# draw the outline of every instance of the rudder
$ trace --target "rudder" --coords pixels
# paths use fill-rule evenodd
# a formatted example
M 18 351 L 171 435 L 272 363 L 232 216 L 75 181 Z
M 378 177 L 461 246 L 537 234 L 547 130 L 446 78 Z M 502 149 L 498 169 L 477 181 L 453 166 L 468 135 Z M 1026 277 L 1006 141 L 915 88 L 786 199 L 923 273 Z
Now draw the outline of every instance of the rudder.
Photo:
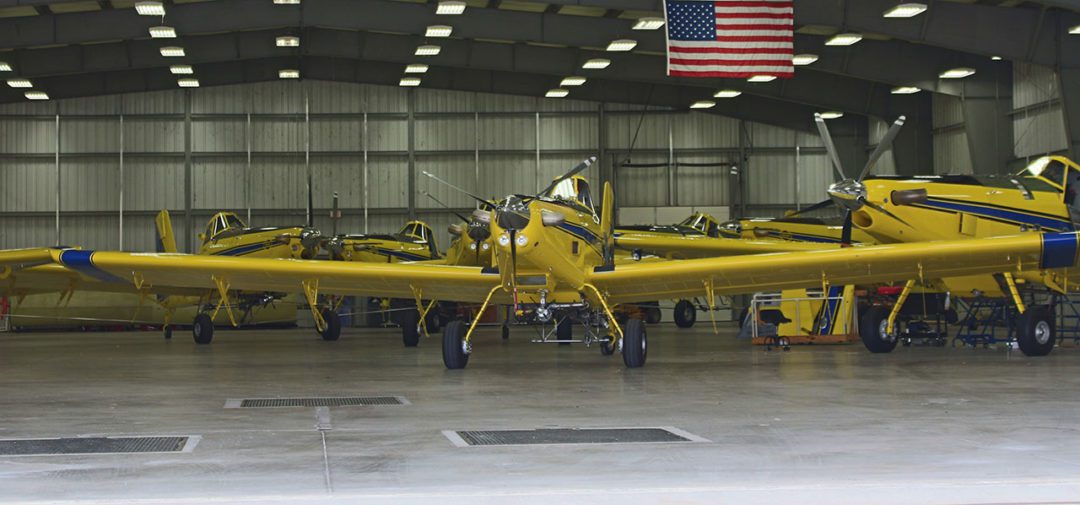
M 162 210 L 155 219 L 157 231 L 157 252 L 166 253 L 177 253 L 178 251 L 169 212 L 166 210 Z

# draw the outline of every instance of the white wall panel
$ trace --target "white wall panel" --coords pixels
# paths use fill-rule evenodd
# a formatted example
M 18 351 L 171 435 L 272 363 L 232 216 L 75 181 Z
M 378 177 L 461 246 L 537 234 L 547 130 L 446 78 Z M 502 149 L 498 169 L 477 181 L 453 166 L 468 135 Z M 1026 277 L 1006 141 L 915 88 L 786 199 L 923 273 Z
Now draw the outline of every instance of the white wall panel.
M 540 149 L 567 150 L 581 150 L 598 151 L 599 138 L 598 133 L 598 118 L 594 116 L 541 116 L 540 121 Z
M 799 137 L 795 131 L 767 125 L 747 123 L 745 127 L 749 130 L 750 143 L 754 148 L 775 147 L 794 147 Z M 737 136 L 735 140 L 737 146 Z
M 940 175 L 957 174 L 973 174 L 971 157 L 966 134 L 963 129 L 958 129 L 934 134 L 934 163 L 935 173 Z
M 1060 93 L 1058 77 L 1056 73 L 1052 68 L 1017 61 L 1013 64 L 1013 108 L 1019 108 L 1042 103 L 1055 99 L 1060 98 Z
M 251 193 L 252 207 L 264 209 L 301 209 L 307 206 L 307 176 L 303 156 L 295 155 L 287 156 L 257 156 L 253 160 L 250 178 L 253 190 Z
M 184 124 L 182 120 L 140 119 L 125 116 L 124 123 L 124 152 L 184 152 Z M 193 123 L 193 134 L 196 126 Z
M 408 122 L 402 119 L 374 119 L 370 116 L 368 121 L 367 148 L 370 151 L 406 151 L 408 148 Z
M 125 209 L 156 211 L 162 209 L 183 209 L 184 185 L 184 161 L 182 157 L 153 157 L 140 156 L 125 158 L 125 176 L 123 181 L 124 187 Z
M 534 155 L 481 153 L 480 160 L 480 178 L 481 186 L 477 195 L 483 197 L 501 198 L 514 193 L 521 193 L 537 189 L 538 180 Z
M 417 208 L 434 209 L 443 208 L 422 193 L 426 191 L 444 203 L 454 208 L 472 207 L 476 202 L 466 195 L 432 179 L 422 175 L 420 171 L 427 171 L 448 182 L 471 192 L 475 192 L 477 188 L 477 173 L 475 160 L 472 154 L 452 154 L 448 155 L 430 155 L 418 156 L 416 160 L 417 180 L 416 186 L 417 190 L 416 203 Z
M 792 204 L 794 197 L 792 185 L 795 177 L 795 155 L 793 149 L 790 154 L 786 153 L 778 154 L 756 154 L 751 157 L 749 165 L 744 173 L 748 192 L 747 197 L 748 204 Z M 809 168 L 805 172 L 812 172 Z
M 427 112 L 472 112 L 476 110 L 476 93 L 472 92 L 430 89 L 422 89 L 417 90 L 416 101 L 416 112 L 422 113 Z
M 964 122 L 964 116 L 962 102 L 959 97 L 934 93 L 932 96 L 932 108 L 933 128 L 939 128 L 959 124 Z
M 669 144 L 669 116 L 665 114 L 648 114 L 643 116 L 636 114 L 613 114 L 608 116 L 608 147 L 615 149 L 628 149 L 632 147 L 638 149 L 666 149 Z
M 61 115 L 111 115 L 120 113 L 121 99 L 121 95 L 104 95 L 106 96 L 86 97 L 75 99 L 66 99 L 56 101 L 59 106 Z
M 192 167 L 192 208 L 199 209 L 222 210 L 232 210 L 246 208 L 244 196 L 244 190 L 246 158 L 234 156 L 211 157 L 201 156 L 194 160 Z M 251 196 L 254 201 L 256 191 L 253 187 Z M 256 170 L 253 163 L 252 175 Z
M 673 122 L 673 144 L 675 148 L 707 149 L 728 148 L 738 145 L 738 120 L 712 114 L 693 112 L 686 115 L 676 116 Z
M 1020 113 L 1013 117 L 1014 151 L 1016 156 L 1021 158 L 1042 155 L 1068 149 L 1068 142 L 1064 117 L 1061 105 L 1055 105 L 1049 108 Z
M 232 119 L 214 119 L 192 121 L 192 151 L 197 152 L 239 152 L 246 151 L 246 120 Z M 255 132 L 264 133 L 269 129 L 264 122 L 258 128 L 253 121 L 252 126 L 252 149 L 257 150 Z M 268 142 L 260 142 L 259 146 L 266 146 Z M 181 130 L 181 143 L 183 138 Z M 295 145 L 294 139 L 291 145 Z M 184 127 L 181 122 L 180 127 Z
M 726 166 L 706 167 L 682 165 L 686 163 L 703 164 L 721 164 L 731 161 L 727 156 L 707 155 L 694 155 L 680 154 L 676 157 L 679 164 L 675 172 L 676 194 L 676 205 L 683 206 L 726 206 L 729 201 L 729 191 L 730 167 Z
M 354 119 L 336 118 L 334 119 L 312 119 L 311 124 L 312 134 L 311 147 L 312 151 L 345 151 L 358 152 L 363 150 L 363 119 Z
M 169 90 L 152 92 L 134 93 L 122 95 L 122 113 L 127 114 L 182 114 L 184 109 L 184 90 Z
M 476 120 L 471 117 L 451 117 L 449 118 L 427 118 L 417 119 L 415 123 L 415 146 L 418 151 L 454 150 L 473 150 L 476 145 Z
M 536 149 L 536 117 L 504 116 L 496 117 L 481 117 L 479 122 L 480 134 L 480 149 L 485 150 L 530 149 Z
M 363 208 L 363 161 L 361 157 L 340 155 L 329 156 L 321 155 L 312 158 L 314 201 L 314 206 L 318 208 L 331 208 L 333 202 L 332 197 L 334 192 L 339 193 L 339 206 L 343 209 L 350 209 Z M 373 187 L 368 190 L 374 192 L 382 191 L 387 188 Z
M 157 251 L 157 241 L 156 228 L 153 216 L 133 216 L 125 215 L 123 226 L 124 230 L 123 249 L 127 251 L 144 252 Z M 171 215 L 175 231 L 179 233 L 182 227 L 182 214 L 173 211 Z M 181 238 L 177 236 L 178 245 L 183 243 Z M 114 245 L 107 247 L 111 249 L 118 246 Z
M 252 121 L 251 130 L 253 151 L 280 152 L 284 151 L 293 152 L 304 152 L 307 135 L 307 127 L 302 120 L 279 119 Z M 237 150 L 243 150 L 243 143 L 241 142 Z M 240 129 L 241 135 L 244 130 Z
M 118 209 L 120 183 L 119 174 L 119 157 L 64 157 L 61 166 L 61 211 L 105 211 Z
M 359 91 L 364 96 L 364 109 L 359 112 L 378 113 L 405 113 L 408 109 L 407 101 L 410 90 L 406 90 L 399 87 L 389 86 L 383 86 L 363 85 Z
M 56 245 L 55 222 L 54 217 L 37 217 L 0 215 L 0 230 L 4 230 L 0 235 L 0 248 L 7 249 L 31 247 L 46 247 Z
M 406 208 L 408 203 L 407 187 L 408 173 L 408 162 L 405 156 L 381 156 L 369 159 L 368 175 L 369 187 L 369 199 L 368 204 L 370 208 Z
M 118 215 L 102 216 L 68 216 L 61 214 L 61 237 L 62 245 L 77 246 L 87 249 L 93 249 L 116 250 L 119 246 L 119 219 Z
M 550 99 L 544 98 L 537 101 L 540 112 L 551 112 L 562 111 L 567 112 L 571 111 L 586 112 L 598 112 L 600 106 L 595 102 L 566 99 Z
M 801 152 L 796 167 L 799 179 L 798 202 L 805 205 L 819 202 L 829 197 L 825 191 L 829 185 L 836 181 L 835 170 L 832 166 L 826 154 L 822 153 L 817 154 Z M 780 182 L 776 185 L 780 188 L 792 183 Z M 796 164 L 793 158 L 791 163 Z
M 55 210 L 56 180 L 55 162 L 51 159 L 35 158 L 8 159 L 0 158 L 0 212 L 15 212 L 24 211 L 35 212 Z M 5 227 L 0 235 L 8 232 Z
M 641 167 L 622 167 L 617 170 L 615 190 L 617 206 L 641 207 L 668 205 L 669 186 L 666 167 L 647 168 Z M 644 164 L 668 163 L 667 155 L 646 154 L 633 156 L 633 163 Z
M 0 121 L 0 153 L 54 153 L 56 146 L 56 125 L 54 119 L 5 119 Z
M 885 152 L 871 171 L 872 175 L 896 175 L 894 152 L 892 147 Z M 869 141 L 871 145 L 876 146 L 885 135 L 892 124 L 877 118 L 869 118 Z M 856 170 L 855 167 L 850 170 Z
M 61 117 L 61 153 L 70 153 L 119 152 L 120 124 L 118 119 L 87 119 L 65 118 Z
M 368 98 L 368 87 L 354 83 L 329 82 L 325 81 L 304 81 L 308 91 L 310 111 L 312 114 L 325 113 L 360 113 L 366 111 L 365 104 Z
M 484 112 L 531 112 L 537 110 L 538 103 L 538 99 L 533 97 L 529 97 L 483 93 L 477 93 L 475 98 L 477 111 Z

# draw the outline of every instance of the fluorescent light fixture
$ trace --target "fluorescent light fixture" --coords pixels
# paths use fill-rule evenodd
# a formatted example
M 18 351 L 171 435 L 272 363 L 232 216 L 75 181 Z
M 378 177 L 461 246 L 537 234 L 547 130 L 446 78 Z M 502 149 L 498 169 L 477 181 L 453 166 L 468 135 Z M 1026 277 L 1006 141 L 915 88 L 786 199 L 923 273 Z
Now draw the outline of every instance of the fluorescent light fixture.
M 947 70 L 939 74 L 939 78 L 946 79 L 958 79 L 967 77 L 976 73 L 975 69 L 966 67 L 960 67 Z
M 995 56 L 991 56 L 991 60 L 996 61 L 1001 61 L 1003 58 L 1001 56 L 993 55 Z
M 399 86 L 408 87 L 415 87 L 421 85 L 421 79 L 414 77 L 402 77 L 399 82 Z
M 279 69 L 279 79 L 300 79 L 300 71 L 297 69 Z
M 167 46 L 160 49 L 160 54 L 164 57 L 184 57 L 186 54 L 184 48 L 179 46 Z
M 27 91 L 24 95 L 27 99 L 32 100 L 48 100 L 49 98 L 48 93 L 41 91 Z
M 920 92 L 921 90 L 920 88 L 912 86 L 899 86 L 891 89 L 891 94 L 902 95 L 914 94 Z
M 422 45 L 417 48 L 414 54 L 418 56 L 434 56 L 439 54 L 441 50 L 441 47 L 437 45 Z
M 611 63 L 611 61 L 607 59 L 596 58 L 587 60 L 582 66 L 583 69 L 603 69 L 608 67 Z
M 466 2 L 454 0 L 444 0 L 438 2 L 438 6 L 436 12 L 437 15 L 460 15 L 466 10 Z
M 834 111 L 820 112 L 820 116 L 824 119 L 828 120 L 840 118 L 844 116 L 844 112 Z
M 654 30 L 658 29 L 664 25 L 664 19 L 659 17 L 644 17 L 639 19 L 632 28 L 635 30 Z
M 184 75 L 193 74 L 193 68 L 189 65 L 171 65 L 170 68 L 170 72 L 175 75 Z
M 734 98 L 739 96 L 743 93 L 741 91 L 733 90 L 720 90 L 713 94 L 714 98 Z
M 425 32 L 425 36 L 431 38 L 441 38 L 448 37 L 452 34 L 453 28 L 448 25 L 432 25 L 427 27 Z
M 886 18 L 910 18 L 919 15 L 927 10 L 927 5 L 922 3 L 902 3 L 885 12 L 883 15 Z
M 195 88 L 200 86 L 198 79 L 193 78 L 182 78 L 177 80 L 179 87 L 185 88 Z
M 1074 34 L 1072 35 L 1080 34 L 1080 25 L 1076 25 L 1071 27 L 1068 31 L 1069 34 Z
M 165 9 L 162 1 L 137 1 L 135 4 L 135 9 L 139 15 L 148 16 L 165 16 Z
M 701 100 L 697 101 L 690 105 L 690 109 L 705 109 L 715 107 L 716 103 L 715 101 L 707 100 Z
M 5 72 L 9 72 L 13 70 L 13 68 L 7 62 L 1 61 L 0 62 L 0 71 Z
M 296 36 L 280 36 L 276 38 L 276 47 L 298 47 L 300 44 L 300 38 Z
M 8 79 L 7 84 L 12 88 L 32 88 L 33 86 L 30 80 L 26 79 Z
M 569 94 L 569 90 L 558 88 L 554 89 L 550 89 L 545 93 L 545 97 L 550 98 L 564 98 Z
M 803 54 L 795 55 L 792 60 L 793 65 L 800 66 L 808 65 L 818 61 L 819 57 L 815 54 L 808 54 Z
M 277 5 L 299 5 L 301 2 L 301 0 L 273 0 L 273 3 Z
M 586 78 L 579 76 L 570 76 L 563 79 L 560 83 L 560 87 L 575 86 L 580 86 L 586 82 Z
M 176 38 L 176 32 L 173 27 L 165 26 L 155 26 L 149 28 L 149 33 L 152 38 Z
M 843 33 L 835 35 L 825 42 L 825 45 L 830 46 L 850 46 L 862 40 L 862 35 L 857 33 Z
M 747 79 L 748 82 L 754 82 L 759 83 L 770 82 L 776 79 L 776 76 L 772 75 L 754 75 Z
M 411 73 L 415 74 L 418 73 L 422 74 L 427 72 L 429 67 L 427 64 L 410 64 L 405 68 L 404 72 L 408 74 Z
M 618 39 L 609 43 L 606 49 L 607 51 L 616 52 L 627 52 L 633 50 L 637 44 L 637 40 L 627 39 Z

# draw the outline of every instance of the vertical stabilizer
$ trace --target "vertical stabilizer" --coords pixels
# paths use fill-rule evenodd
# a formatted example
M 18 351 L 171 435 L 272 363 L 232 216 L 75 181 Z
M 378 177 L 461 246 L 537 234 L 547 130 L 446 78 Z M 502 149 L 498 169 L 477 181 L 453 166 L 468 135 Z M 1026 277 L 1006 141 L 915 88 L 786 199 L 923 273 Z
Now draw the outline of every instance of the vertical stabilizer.
M 172 226 L 169 212 L 166 210 L 162 210 L 155 219 L 157 231 L 157 252 L 174 253 L 178 252 Z

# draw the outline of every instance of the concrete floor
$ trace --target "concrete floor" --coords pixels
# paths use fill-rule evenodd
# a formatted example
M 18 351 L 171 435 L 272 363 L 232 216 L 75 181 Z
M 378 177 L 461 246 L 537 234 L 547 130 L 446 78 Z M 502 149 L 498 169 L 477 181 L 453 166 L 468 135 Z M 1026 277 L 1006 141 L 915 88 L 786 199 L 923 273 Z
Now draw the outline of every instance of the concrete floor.
M 714 336 L 705 324 L 687 332 L 665 323 L 651 328 L 649 362 L 644 369 L 625 370 L 619 357 L 602 357 L 596 348 L 528 344 L 529 329 L 518 329 L 509 342 L 500 341 L 494 328 L 481 331 L 467 370 L 445 371 L 437 339 L 425 340 L 418 349 L 404 349 L 397 330 L 345 331 L 340 342 L 321 342 L 311 330 L 221 331 L 211 346 L 196 347 L 186 332 L 167 343 L 156 333 L 0 334 L 0 438 L 151 434 L 201 434 L 200 444 L 187 454 L 0 457 L 0 502 L 88 501 L 92 503 L 316 503 L 364 499 L 364 503 L 551 503 L 555 501 L 611 503 L 1062 503 L 1080 498 L 1080 351 L 1066 348 L 1035 360 L 1002 350 L 903 347 L 890 355 L 870 355 L 859 346 L 805 347 L 770 354 L 734 339 L 731 327 Z M 441 430 L 669 425 L 710 440 L 706 443 L 636 445 L 457 448 L 441 434 Z M 228 398 L 403 394 L 411 405 L 330 408 L 330 431 L 317 431 L 315 409 L 224 409 Z

